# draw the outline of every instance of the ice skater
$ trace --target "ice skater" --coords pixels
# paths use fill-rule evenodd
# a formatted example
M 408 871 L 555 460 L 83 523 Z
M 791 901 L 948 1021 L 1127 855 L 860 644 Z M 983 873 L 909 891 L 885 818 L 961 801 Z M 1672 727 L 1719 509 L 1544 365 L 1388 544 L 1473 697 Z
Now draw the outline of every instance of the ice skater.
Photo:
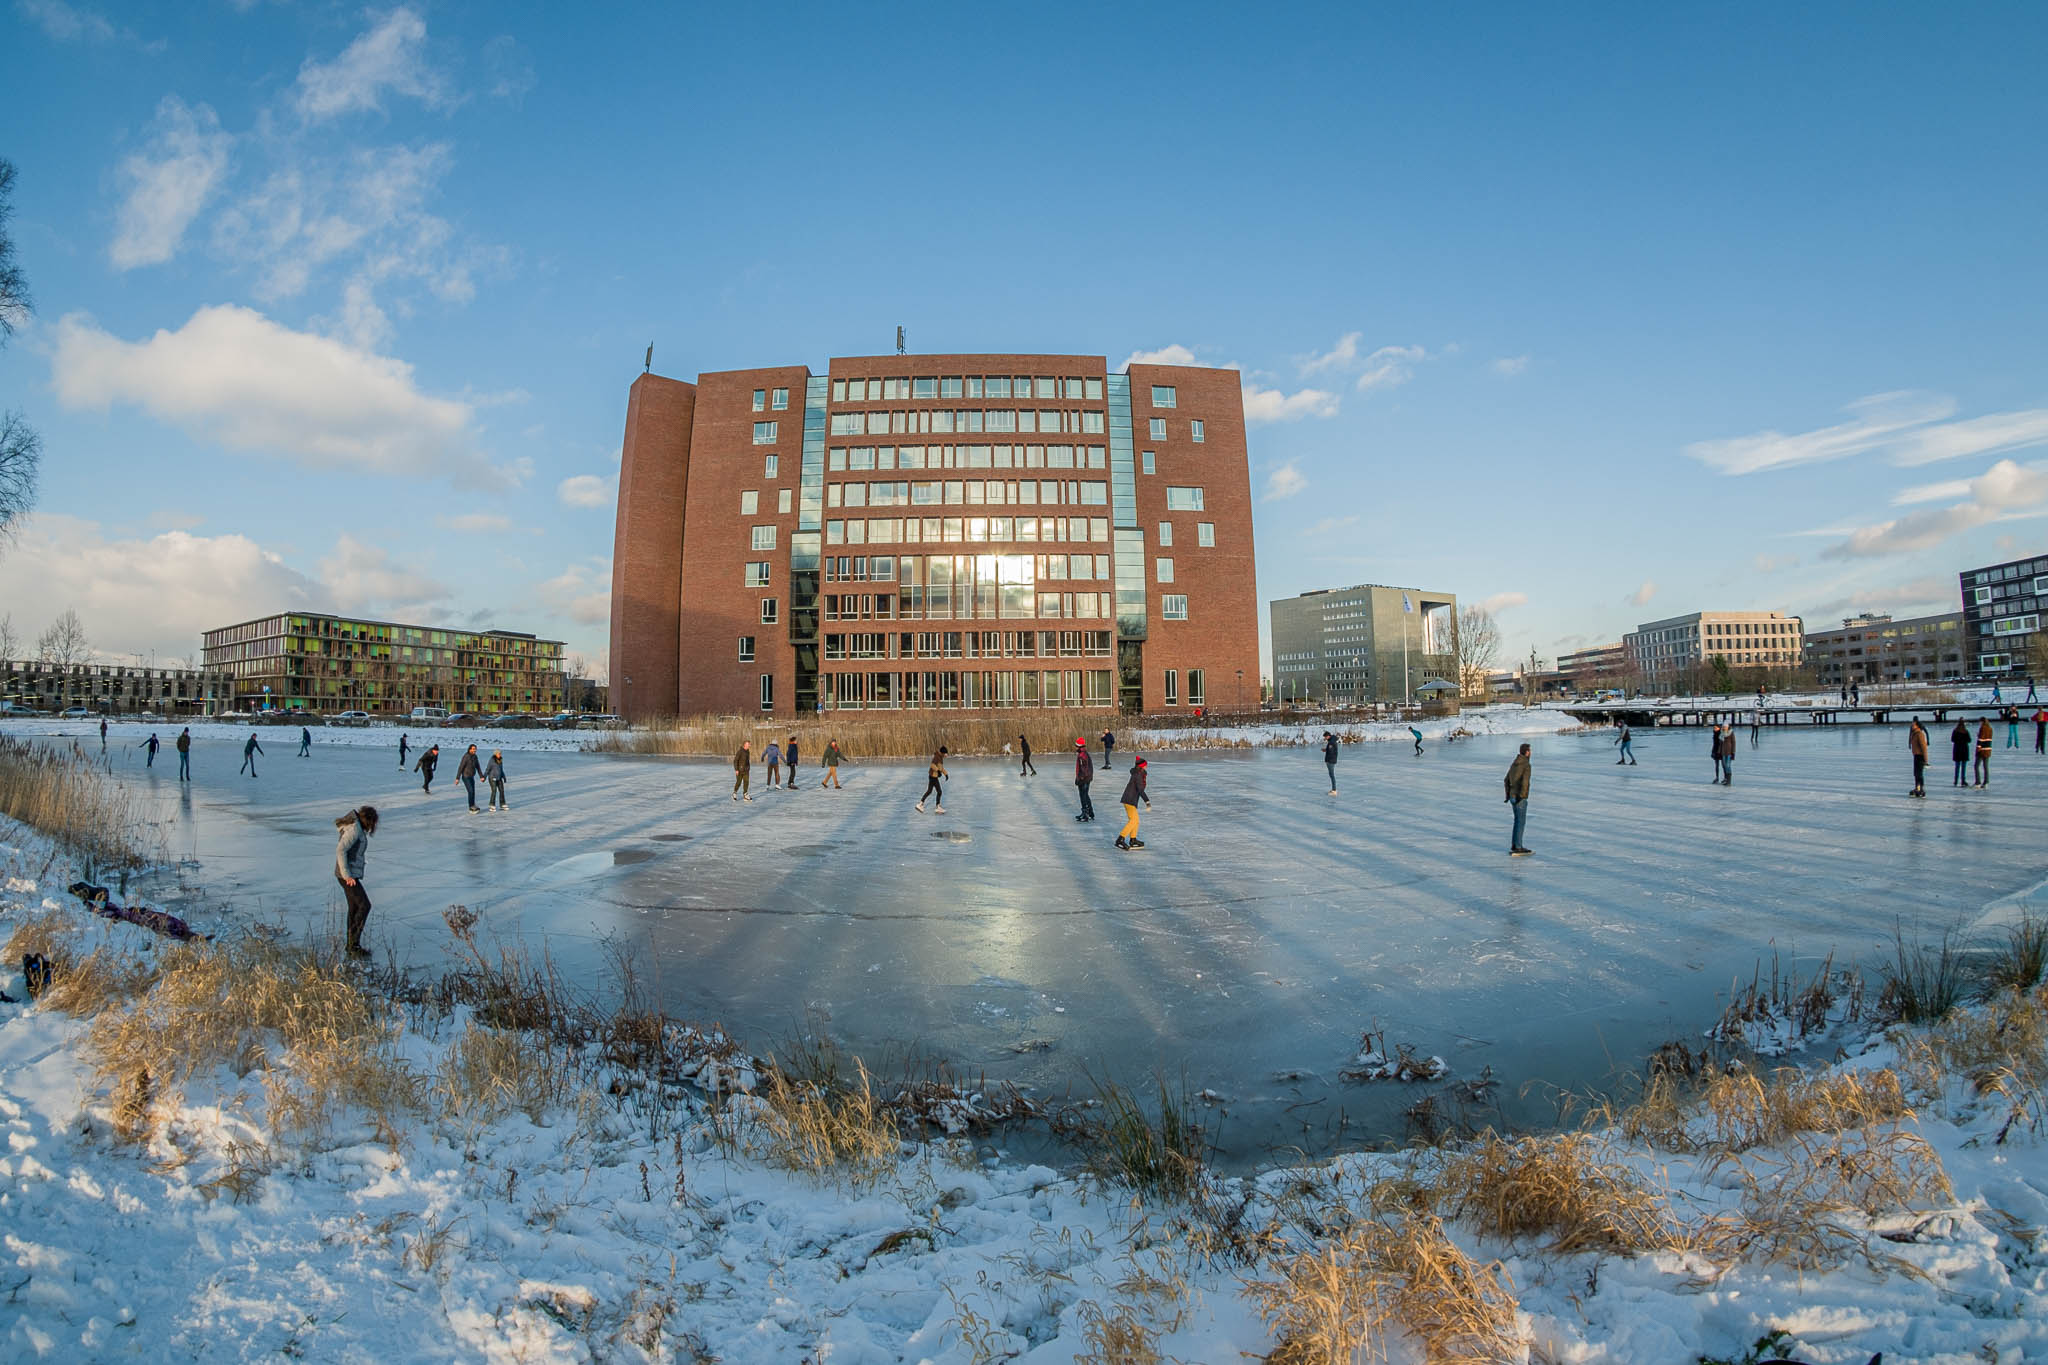
M 438 744 L 430 746 L 421 753 L 414 766 L 414 770 L 423 776 L 423 793 L 431 795 L 431 785 L 438 765 L 439 755 Z
M 1951 732 L 1951 754 L 1953 766 L 1953 786 L 1959 788 L 1965 786 L 1972 749 L 1971 737 L 1966 722 L 1959 719 Z
M 364 805 L 335 820 L 338 836 L 335 866 L 335 875 L 344 892 L 347 908 L 347 928 L 346 951 L 352 957 L 366 957 L 370 955 L 361 940 L 372 906 L 362 882 L 365 868 L 368 841 L 378 825 L 378 814 L 374 806 Z
M 2032 678 L 2028 676 L 2026 680 L 2027 686 L 2027 694 L 2023 700 L 2027 703 L 2034 703 L 2038 701 L 2036 685 Z
M 1032 751 L 1026 736 L 1019 734 L 1018 739 L 1021 756 L 1020 778 L 1037 774 L 1032 759 Z
M 179 757 L 179 780 L 190 781 L 189 761 L 191 745 L 190 727 L 185 727 L 175 741 L 175 748 Z
M 160 746 L 157 734 L 153 731 L 140 747 L 144 748 L 146 755 L 146 768 L 152 768 Z
M 2020 718 L 2018 707 L 2014 705 L 2008 705 L 2005 711 L 2005 718 L 2007 722 L 2007 748 L 2018 748 L 2020 740 L 2019 734 Z
M 1913 786 L 1909 796 L 1925 798 L 1924 775 L 1928 758 L 1929 744 L 1927 733 L 1916 714 L 1911 721 L 1908 739 L 1913 771 Z
M 2000 684 L 1994 681 L 1991 700 L 1992 704 L 1996 705 L 2002 703 L 2002 694 Z
M 2034 750 L 2037 754 L 2048 753 L 2048 709 L 2038 709 L 2032 718 L 2035 725 L 2035 743 Z
M 1413 751 L 1415 756 L 1423 756 L 1424 752 L 1423 743 L 1423 736 L 1419 728 L 1411 725 L 1409 731 L 1412 737 L 1414 746 Z
M 838 775 L 838 768 L 845 757 L 835 738 L 829 740 L 823 755 L 825 774 L 819 785 L 821 789 L 828 787 L 835 790 L 842 790 Z
M 1981 719 L 1975 746 L 1975 787 L 1980 789 L 1988 787 L 1990 759 L 1994 743 L 1994 733 L 1989 718 Z
M 489 810 L 495 813 L 509 810 L 509 802 L 506 798 L 505 789 L 506 778 L 501 750 L 495 750 L 483 773 L 487 784 L 489 796 Z
M 1076 817 L 1077 822 L 1089 822 L 1095 820 L 1095 812 L 1091 801 L 1090 789 L 1094 775 L 1094 765 L 1084 737 L 1076 737 L 1075 781 L 1077 788 L 1081 812 Z
M 750 741 L 744 741 L 734 755 L 733 766 L 735 777 L 732 799 L 734 802 L 745 801 L 751 804 L 750 779 L 752 758 Z
M 1123 791 L 1120 800 L 1126 815 L 1126 820 L 1121 832 L 1115 841 L 1115 847 L 1129 851 L 1146 847 L 1145 842 L 1136 837 L 1140 823 L 1138 804 L 1141 800 L 1148 812 L 1151 807 L 1147 787 L 1147 760 L 1138 756 L 1131 767 L 1131 774 Z
M 108 722 L 103 716 L 99 724 L 99 733 L 103 755 L 107 750 Z
M 399 744 L 399 754 L 398 765 L 402 771 L 406 765 L 408 750 L 408 735 L 402 732 Z
M 762 756 L 767 768 L 767 775 L 763 790 L 775 790 L 780 784 L 780 775 L 781 752 L 777 743 L 771 740 Z
M 251 733 L 244 747 L 244 759 L 240 771 L 245 771 L 253 779 L 257 776 L 255 758 L 264 753 L 255 734 Z
M 311 743 L 310 728 L 302 727 L 300 744 L 297 756 L 304 758 L 310 756 L 310 747 Z
M 459 762 L 457 776 L 467 792 L 467 813 L 480 813 L 480 809 L 475 805 L 476 783 L 482 767 L 476 746 L 473 742 L 467 748 Z
M 1102 765 L 1105 771 L 1113 770 L 1112 755 L 1115 744 L 1115 738 L 1112 730 L 1106 728 L 1101 737 L 1101 742 L 1104 754 Z
M 798 770 L 799 749 L 797 736 L 790 736 L 784 747 L 784 758 L 786 766 L 786 791 L 795 791 L 798 786 Z
M 944 814 L 942 780 L 950 776 L 943 763 L 949 752 L 947 746 L 942 745 L 933 756 L 928 767 L 928 787 L 916 806 L 917 811 L 924 812 L 926 799 L 936 798 L 936 813 Z
M 1732 786 L 1732 774 L 1737 748 L 1737 741 L 1735 735 L 1735 727 L 1731 725 L 1724 732 L 1720 745 L 1720 755 L 1721 785 Z
M 1513 761 L 1504 778 L 1504 801 L 1511 805 L 1513 816 L 1510 856 L 1525 856 L 1532 852 L 1523 842 L 1531 780 L 1531 745 L 1525 742 L 1520 745 L 1518 755 Z
M 1617 765 L 1627 764 L 1632 765 L 1636 764 L 1632 751 L 1632 731 L 1625 721 L 1620 724 L 1620 732 L 1615 742 L 1618 747 L 1620 756 L 1617 760 Z
M 1752 711 L 1750 726 L 1750 738 L 1753 749 L 1759 745 L 1761 718 L 1761 707 Z
M 1323 757 L 1329 777 L 1329 795 L 1334 796 L 1338 795 L 1336 769 L 1339 753 L 1339 741 L 1332 731 L 1325 730 L 1323 734 Z

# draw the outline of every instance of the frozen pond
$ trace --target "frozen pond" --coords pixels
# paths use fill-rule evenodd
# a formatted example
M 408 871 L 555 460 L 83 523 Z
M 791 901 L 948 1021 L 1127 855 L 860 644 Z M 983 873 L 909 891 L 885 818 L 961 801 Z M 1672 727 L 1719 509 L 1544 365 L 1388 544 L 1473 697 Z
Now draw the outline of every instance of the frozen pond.
M 808 761 L 800 793 L 763 792 L 735 807 L 723 763 L 510 752 L 512 814 L 466 816 L 450 744 L 431 798 L 387 749 L 316 744 L 313 758 L 295 758 L 295 732 L 266 729 L 260 780 L 237 777 L 238 745 L 203 741 L 184 792 L 168 750 L 151 773 L 118 752 L 115 766 L 160 805 L 169 853 L 195 863 L 181 874 L 233 919 L 272 914 L 320 930 L 339 922 L 331 818 L 365 800 L 385 814 L 371 854 L 372 939 L 407 962 L 430 962 L 448 942 L 440 912 L 455 901 L 480 911 L 487 931 L 544 942 L 560 962 L 603 980 L 605 935 L 632 945 L 642 976 L 680 1017 L 724 1023 L 761 1051 L 815 1020 L 848 1048 L 877 1061 L 918 1053 L 1046 1092 L 1087 1089 L 1082 1069 L 1146 1084 L 1154 1071 L 1222 1094 L 1219 1137 L 1231 1157 L 1398 1135 L 1421 1087 L 1341 1083 L 1366 1026 L 1451 1062 L 1454 1081 L 1493 1067 L 1508 1117 L 1542 1122 L 1554 1113 L 1541 1086 L 1595 1086 L 1669 1038 L 1695 1038 L 1760 957 L 1874 959 L 1899 921 L 1937 931 L 2048 875 L 2040 831 L 2048 758 L 2006 749 L 2001 725 L 1989 791 L 1952 791 L 1940 732 L 1926 801 L 1911 801 L 1902 727 L 1744 734 L 1732 789 L 1709 785 L 1704 733 L 1654 732 L 1637 740 L 1640 767 L 1617 768 L 1609 734 L 1537 736 L 1529 838 L 1537 856 L 1510 860 L 1500 782 L 1517 738 L 1434 744 L 1418 759 L 1404 742 L 1347 746 L 1332 799 L 1316 749 L 1155 757 L 1143 852 L 1112 849 L 1127 754 L 1095 782 L 1099 822 L 1077 825 L 1070 756 L 1048 742 L 1035 780 L 998 759 L 957 761 L 944 817 L 913 812 L 923 764 L 850 765 L 842 792 L 819 791 Z

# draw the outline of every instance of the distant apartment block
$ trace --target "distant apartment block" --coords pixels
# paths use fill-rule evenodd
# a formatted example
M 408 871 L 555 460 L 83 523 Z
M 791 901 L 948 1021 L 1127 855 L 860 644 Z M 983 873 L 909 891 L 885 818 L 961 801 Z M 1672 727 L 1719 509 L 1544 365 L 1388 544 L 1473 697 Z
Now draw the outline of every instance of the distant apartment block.
M 358 620 L 314 613 L 283 613 L 204 633 L 204 667 L 227 674 L 233 710 L 302 709 L 324 713 L 357 710 L 379 713 L 404 712 L 423 705 L 476 714 L 512 712 L 553 713 L 564 708 L 563 643 L 507 630 L 469 631 Z
M 1962 571 L 1960 575 L 1966 671 L 1991 674 L 2018 673 L 2029 675 L 2048 671 L 2048 658 L 2037 657 L 2042 605 L 2048 598 L 2048 558 L 2038 557 Z
M 1558 658 L 1556 672 L 1577 685 L 1591 685 L 1625 676 L 1629 671 L 1628 653 L 1622 642 L 1617 641 L 1561 654 Z
M 1415 687 L 1432 680 L 1455 681 L 1453 647 L 1457 602 L 1455 594 L 1364 583 L 1346 588 L 1315 590 L 1269 603 L 1272 633 L 1274 697 L 1282 702 L 1305 700 L 1345 706 L 1411 699 Z
M 209 715 L 228 707 L 229 679 L 223 670 L 95 664 L 60 665 L 38 660 L 0 660 L 0 699 L 36 710 L 57 711 L 80 705 L 109 714 L 157 713 L 166 717 Z
M 1670 683 L 1721 656 L 1732 669 L 1796 669 L 1804 658 L 1802 619 L 1774 611 L 1770 612 L 1697 612 L 1642 624 L 1624 637 L 1623 645 L 1633 670 L 1652 683 Z
M 1965 658 L 1965 622 L 1961 611 L 1894 621 L 1889 614 L 1870 614 L 1844 619 L 1840 627 L 1810 631 L 1805 636 L 1806 659 L 1821 686 L 1837 687 L 1850 683 L 1913 682 L 1960 678 L 1969 671 Z
M 802 365 L 703 373 L 691 383 L 645 373 L 633 382 L 627 408 L 615 538 L 610 679 L 613 706 L 629 719 L 704 714 L 804 715 L 839 709 L 1119 708 L 1125 711 L 1252 707 L 1259 701 L 1258 630 L 1249 468 L 1239 375 L 1232 370 L 1136 364 L 1110 375 L 1104 356 L 987 354 L 835 357 L 821 375 Z

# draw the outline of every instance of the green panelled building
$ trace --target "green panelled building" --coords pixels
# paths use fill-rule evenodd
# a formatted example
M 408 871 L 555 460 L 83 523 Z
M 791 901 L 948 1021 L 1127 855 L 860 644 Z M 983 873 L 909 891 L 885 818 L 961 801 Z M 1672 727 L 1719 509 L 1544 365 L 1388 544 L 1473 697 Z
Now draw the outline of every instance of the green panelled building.
M 205 632 L 203 639 L 204 667 L 224 671 L 231 681 L 232 706 L 239 711 L 298 708 L 325 714 L 357 709 L 375 714 L 403 714 L 420 705 L 478 714 L 517 712 L 548 714 L 563 709 L 566 689 L 562 642 L 501 630 L 475 632 L 352 619 L 312 613 L 285 613 Z

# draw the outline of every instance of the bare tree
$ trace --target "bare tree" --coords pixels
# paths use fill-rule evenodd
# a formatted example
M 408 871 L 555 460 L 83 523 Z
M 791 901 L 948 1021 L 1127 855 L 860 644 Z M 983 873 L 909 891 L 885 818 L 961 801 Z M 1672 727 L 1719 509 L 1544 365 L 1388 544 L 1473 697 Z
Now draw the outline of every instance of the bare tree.
M 1490 613 L 1475 603 L 1460 608 L 1452 620 L 1451 653 L 1454 673 L 1462 696 L 1483 696 L 1487 689 L 1488 674 L 1498 659 L 1501 645 L 1500 631 Z
M 4 539 L 33 505 L 41 450 L 40 437 L 20 413 L 9 411 L 0 416 L 0 539 Z M 24 274 L 18 262 L 9 225 L 13 210 L 12 193 L 16 170 L 11 162 L 0 158 L 0 347 L 5 345 L 34 310 Z
M 90 656 L 90 646 L 85 629 L 75 610 L 68 609 L 37 637 L 37 657 L 44 662 L 63 668 L 86 662 Z
M 11 614 L 0 615 L 0 661 L 17 660 L 20 644 L 20 638 L 12 624 Z
M 16 169 L 10 161 L 0 158 L 0 345 L 5 345 L 34 310 L 25 275 L 18 262 L 9 225 L 13 210 L 12 197 Z

